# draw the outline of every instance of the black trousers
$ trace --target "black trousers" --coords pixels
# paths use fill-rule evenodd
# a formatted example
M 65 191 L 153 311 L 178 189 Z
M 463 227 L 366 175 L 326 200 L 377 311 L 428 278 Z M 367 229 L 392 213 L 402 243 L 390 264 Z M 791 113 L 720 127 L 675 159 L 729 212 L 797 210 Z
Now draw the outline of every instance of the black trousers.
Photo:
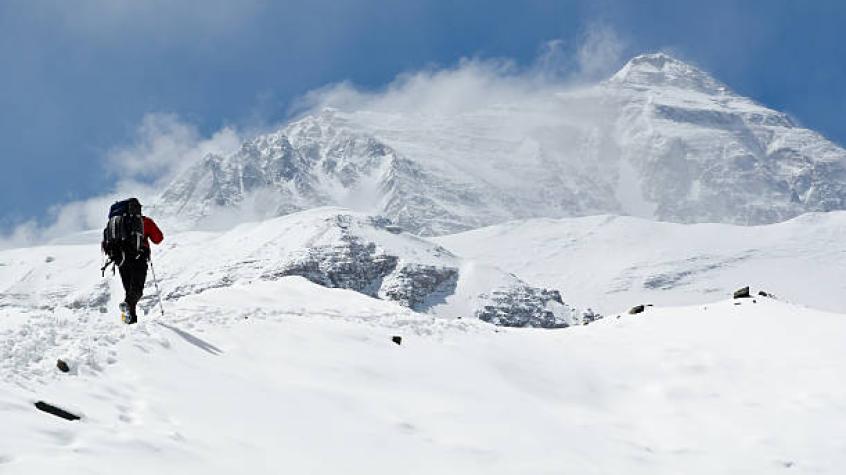
M 137 319 L 136 309 L 136 305 L 143 295 L 147 272 L 147 259 L 143 256 L 137 259 L 127 259 L 122 266 L 119 267 L 119 271 L 125 292 L 125 302 L 129 308 L 129 313 L 133 320 Z

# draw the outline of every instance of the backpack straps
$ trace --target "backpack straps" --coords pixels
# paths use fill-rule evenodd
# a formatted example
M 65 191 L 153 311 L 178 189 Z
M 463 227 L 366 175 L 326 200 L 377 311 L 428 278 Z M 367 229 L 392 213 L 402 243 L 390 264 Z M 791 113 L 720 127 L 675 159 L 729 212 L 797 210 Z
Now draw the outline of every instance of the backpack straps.
M 112 272 L 114 276 L 114 264 L 115 264 L 113 260 L 109 258 L 108 258 L 106 262 L 101 268 L 101 276 L 105 278 L 105 272 L 109 265 L 112 265 Z
M 103 278 L 105 275 L 105 271 L 111 264 L 112 268 L 112 272 L 114 276 L 115 271 L 115 267 L 122 267 L 126 260 L 125 254 L 122 250 L 121 254 L 121 258 L 120 262 L 116 262 L 115 260 L 110 257 L 107 257 L 107 261 L 105 263 L 101 268 L 101 274 Z

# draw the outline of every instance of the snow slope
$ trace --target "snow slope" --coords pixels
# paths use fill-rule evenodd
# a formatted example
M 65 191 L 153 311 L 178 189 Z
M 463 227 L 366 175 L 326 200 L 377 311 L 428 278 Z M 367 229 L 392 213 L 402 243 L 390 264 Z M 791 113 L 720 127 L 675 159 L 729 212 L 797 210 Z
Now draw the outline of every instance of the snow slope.
M 44 313 L 41 318 L 0 312 L 2 322 L 16 321 L 17 330 L 4 330 L 2 343 L 29 341 L 29 350 L 46 359 L 39 368 L 21 365 L 0 368 L 0 471 L 5 474 L 194 473 L 427 473 L 496 474 L 531 473 L 628 474 L 799 473 L 840 474 L 846 461 L 844 357 L 846 318 L 768 299 L 748 300 L 738 306 L 728 300 L 698 307 L 651 308 L 643 315 L 603 319 L 588 326 L 553 331 L 499 328 L 474 320 L 448 320 L 414 315 L 398 306 L 347 290 L 327 289 L 295 276 L 277 280 L 219 288 L 173 302 L 166 319 L 144 317 L 137 327 L 121 326 L 113 316 Z M 34 410 L 32 402 L 43 399 L 84 416 L 71 423 Z M 71 374 L 46 371 L 58 356 L 69 358 Z M 21 332 L 36 323 L 56 332 Z M 404 337 L 400 347 L 389 341 L 394 334 Z M 96 317 L 99 334 L 91 331 Z
M 662 53 L 637 56 L 607 81 L 589 88 L 545 88 L 542 93 L 492 98 L 489 105 L 460 111 L 398 110 L 376 106 L 353 110 L 327 109 L 291 123 L 274 132 L 254 138 L 230 155 L 210 155 L 190 166 L 162 191 L 152 214 L 171 217 L 174 223 L 224 224 L 236 220 L 255 220 L 319 206 L 336 205 L 385 216 L 418 235 L 440 235 L 518 219 L 545 217 L 555 218 L 610 213 L 676 222 L 720 222 L 746 225 L 779 222 L 809 211 L 846 210 L 846 151 L 813 131 L 798 126 L 789 117 L 736 94 L 702 70 Z
M 531 284 L 562 289 L 564 299 L 578 306 L 587 303 L 602 313 L 623 311 L 637 304 L 685 305 L 711 301 L 731 294 L 733 290 L 748 285 L 764 289 L 786 299 L 816 308 L 846 314 L 846 212 L 807 214 L 783 223 L 750 227 L 719 224 L 685 225 L 650 221 L 631 217 L 603 216 L 555 220 L 545 219 L 518 221 L 433 239 L 447 248 L 468 258 L 514 272 Z
M 349 289 L 394 302 L 417 311 L 447 318 L 479 318 L 499 325 L 554 327 L 578 324 L 586 317 L 595 318 L 589 311 L 581 311 L 566 305 L 557 291 L 529 286 L 515 276 L 491 267 L 465 260 L 436 244 L 403 231 L 384 219 L 337 208 L 318 208 L 264 221 L 244 224 L 225 232 L 188 232 L 169 236 L 161 249 L 156 249 L 154 263 L 165 303 L 213 289 L 237 284 L 276 280 L 286 276 L 298 275 L 328 287 Z M 99 233 L 87 233 L 51 246 L 0 251 L 0 307 L 16 308 L 21 312 L 62 309 L 102 312 L 113 309 L 124 296 L 120 284 L 100 278 Z M 146 311 L 156 304 L 154 283 L 151 274 L 140 307 Z

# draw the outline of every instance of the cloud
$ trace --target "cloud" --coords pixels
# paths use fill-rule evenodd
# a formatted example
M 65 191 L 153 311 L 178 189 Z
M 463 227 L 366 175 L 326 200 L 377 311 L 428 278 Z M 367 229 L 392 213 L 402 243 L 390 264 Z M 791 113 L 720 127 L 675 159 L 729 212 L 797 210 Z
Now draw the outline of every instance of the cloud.
M 184 121 L 174 114 L 161 113 L 145 115 L 137 126 L 133 141 L 126 145 L 107 151 L 104 162 L 107 169 L 117 179 L 111 190 L 101 195 L 82 200 L 54 205 L 48 210 L 46 222 L 30 220 L 15 227 L 12 231 L 0 236 L 0 249 L 41 244 L 75 233 L 103 227 L 108 209 L 113 202 L 131 196 L 138 197 L 142 203 L 152 203 L 163 185 L 183 168 L 211 153 L 225 154 L 234 151 L 242 142 L 242 136 L 232 127 L 225 127 L 208 136 L 203 136 L 194 125 Z
M 157 181 L 168 178 L 183 167 L 210 153 L 225 153 L 233 151 L 240 145 L 242 139 L 233 127 L 225 127 L 208 137 L 203 137 L 195 126 L 181 120 L 175 114 L 159 113 L 144 116 L 135 133 L 135 141 L 129 145 L 113 149 L 107 153 L 106 162 L 110 172 L 122 179 L 133 179 L 145 181 Z
M 615 70 L 620 64 L 622 55 L 625 49 L 625 44 L 613 28 L 604 24 L 592 24 L 585 32 L 577 53 L 579 71 L 583 78 L 589 80 L 595 80 L 605 77 Z
M 40 223 L 35 220 L 31 220 L 17 226 L 8 234 L 0 235 L 0 249 L 31 246 L 43 244 L 59 238 L 83 231 L 102 228 L 110 205 L 115 201 L 131 196 L 139 197 L 142 202 L 153 197 L 156 189 L 152 185 L 130 181 L 121 181 L 116 184 L 114 190 L 106 194 L 88 199 L 53 206 L 48 211 L 47 224 Z
M 574 66 L 573 55 L 568 50 L 566 42 L 561 39 L 553 39 L 542 44 L 540 51 L 533 67 L 539 74 L 548 78 L 558 78 L 565 77 L 572 72 Z

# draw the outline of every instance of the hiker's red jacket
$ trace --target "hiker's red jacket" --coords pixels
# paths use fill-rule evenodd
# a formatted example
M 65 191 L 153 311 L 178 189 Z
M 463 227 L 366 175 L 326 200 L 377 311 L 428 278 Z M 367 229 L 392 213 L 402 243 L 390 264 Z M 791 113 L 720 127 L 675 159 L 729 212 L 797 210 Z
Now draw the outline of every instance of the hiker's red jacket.
M 161 243 L 164 237 L 162 232 L 156 224 L 150 217 L 144 216 L 143 219 L 144 241 L 144 246 L 149 248 L 149 244 L 148 239 L 155 244 Z

